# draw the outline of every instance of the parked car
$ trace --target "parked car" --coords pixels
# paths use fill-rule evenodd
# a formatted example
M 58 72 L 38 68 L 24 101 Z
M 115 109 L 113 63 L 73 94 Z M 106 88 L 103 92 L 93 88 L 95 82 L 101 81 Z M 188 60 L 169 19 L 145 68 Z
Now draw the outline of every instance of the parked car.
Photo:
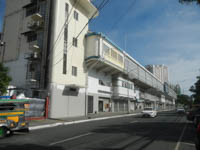
M 192 121 L 194 121 L 196 115 L 200 115 L 200 106 L 199 105 L 195 105 L 197 106 L 194 106 L 189 110 L 186 112 L 187 118 L 187 120 Z
M 157 115 L 157 111 L 153 108 L 151 107 L 147 107 L 149 108 L 144 108 L 144 110 L 142 112 L 142 116 L 145 117 L 156 117 Z
M 177 108 L 176 112 L 179 114 L 185 114 L 185 109 L 183 108 Z

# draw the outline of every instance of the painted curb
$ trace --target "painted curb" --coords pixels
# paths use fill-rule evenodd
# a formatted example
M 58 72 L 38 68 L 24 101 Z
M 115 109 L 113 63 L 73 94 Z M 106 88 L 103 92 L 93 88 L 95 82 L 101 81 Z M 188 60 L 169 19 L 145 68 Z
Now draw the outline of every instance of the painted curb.
M 48 124 L 36 126 L 29 127 L 29 129 L 30 131 L 42 129 L 55 127 L 58 126 L 64 126 L 69 125 L 82 123 L 87 122 L 89 122 L 103 120 L 117 118 L 126 117 L 139 115 L 142 113 L 137 113 L 135 114 L 128 114 L 124 115 L 112 116 L 106 117 L 96 118 L 90 119 L 80 120 L 68 122 L 61 122 L 50 124 Z

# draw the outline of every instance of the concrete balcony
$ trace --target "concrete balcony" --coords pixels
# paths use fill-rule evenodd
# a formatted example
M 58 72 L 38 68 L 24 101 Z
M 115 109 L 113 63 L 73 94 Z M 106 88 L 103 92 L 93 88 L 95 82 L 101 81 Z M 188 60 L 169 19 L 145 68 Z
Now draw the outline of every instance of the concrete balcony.
M 98 85 L 98 90 L 100 93 L 104 93 L 111 94 L 112 92 L 111 87 L 108 86 Z
M 97 9 L 90 1 L 91 0 L 79 0 L 79 3 L 81 7 L 85 10 L 86 10 L 88 18 L 94 17 L 93 18 L 98 16 L 99 15 L 99 11 Z M 72 2 L 73 5 L 75 1 L 73 0 L 69 0 Z
M 37 40 L 35 41 L 33 41 L 29 43 L 29 49 L 35 52 L 39 52 L 41 50 L 41 46 L 40 48 L 39 44 Z
M 38 21 L 34 22 L 35 21 L 32 21 L 28 22 L 28 23 L 27 27 L 31 30 L 35 31 L 42 30 L 44 26 L 43 22 Z
M 160 94 L 164 92 L 163 89 L 163 84 L 150 72 L 134 59 L 126 53 L 124 51 L 125 62 L 125 66 L 124 64 L 125 69 L 125 73 L 130 80 L 134 80 L 132 81 L 141 88 L 145 90 L 151 91 L 153 93 Z
M 113 98 L 116 99 L 114 98 L 119 99 L 130 99 L 135 100 L 136 94 L 135 95 L 134 90 L 125 88 L 123 87 L 116 86 L 114 87 L 113 88 Z
M 37 21 L 42 22 L 43 20 L 43 18 L 41 14 L 39 13 L 33 13 L 35 14 L 31 15 L 32 20 L 36 22 L 39 22 Z
M 102 72 L 106 74 L 106 75 L 110 75 L 123 74 L 124 70 L 124 57 L 122 51 L 113 43 L 106 37 L 100 33 L 91 33 L 87 35 L 86 36 L 86 43 L 85 62 L 88 69 L 88 70 L 93 69 L 94 69 L 98 72 Z

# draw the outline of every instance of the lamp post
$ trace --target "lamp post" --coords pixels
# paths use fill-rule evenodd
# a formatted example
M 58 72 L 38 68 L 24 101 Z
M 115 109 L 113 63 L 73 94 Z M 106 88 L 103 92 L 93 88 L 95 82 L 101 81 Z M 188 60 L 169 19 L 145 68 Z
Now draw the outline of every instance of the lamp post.
M 0 47 L 4 47 L 3 48 L 2 60 L 2 64 L 4 62 L 4 58 L 5 52 L 6 43 L 2 41 L 0 41 Z

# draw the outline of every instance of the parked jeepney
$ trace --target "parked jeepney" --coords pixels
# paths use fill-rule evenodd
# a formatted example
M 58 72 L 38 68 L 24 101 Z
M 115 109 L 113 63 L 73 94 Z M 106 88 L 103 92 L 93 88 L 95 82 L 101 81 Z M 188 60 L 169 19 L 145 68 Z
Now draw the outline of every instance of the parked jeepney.
M 25 99 L 0 99 L 0 138 L 5 137 L 8 135 L 9 135 L 16 131 L 22 131 L 26 132 L 30 131 L 28 129 L 29 125 L 27 121 L 25 119 L 25 111 L 27 111 L 29 107 L 29 101 Z

